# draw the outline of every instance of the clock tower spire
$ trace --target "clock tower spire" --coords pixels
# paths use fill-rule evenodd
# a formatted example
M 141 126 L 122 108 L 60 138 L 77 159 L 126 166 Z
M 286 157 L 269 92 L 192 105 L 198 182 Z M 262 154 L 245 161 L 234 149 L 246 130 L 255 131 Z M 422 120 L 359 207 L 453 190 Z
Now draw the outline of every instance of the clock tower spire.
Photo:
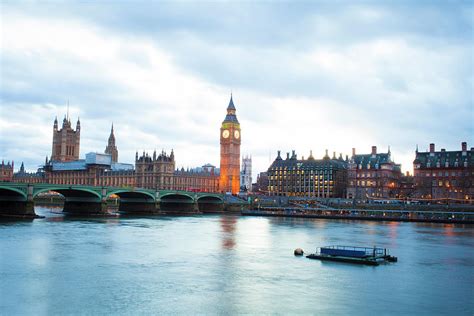
M 222 192 L 230 192 L 233 194 L 237 194 L 240 189 L 240 146 L 241 142 L 240 131 L 240 125 L 236 116 L 236 109 L 233 100 L 232 93 L 227 110 L 227 114 L 220 128 L 220 180 L 219 187 Z

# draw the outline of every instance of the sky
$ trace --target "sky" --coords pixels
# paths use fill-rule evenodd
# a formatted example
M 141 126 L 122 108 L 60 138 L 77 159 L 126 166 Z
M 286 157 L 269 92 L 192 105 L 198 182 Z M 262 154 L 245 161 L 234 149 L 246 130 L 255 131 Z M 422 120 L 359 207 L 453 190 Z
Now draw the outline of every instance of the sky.
M 416 145 L 423 152 L 434 142 L 437 149 L 459 150 L 463 141 L 474 148 L 474 7 L 471 1 L 288 1 L 181 1 L 175 2 L 103 1 L 0 1 L 0 159 L 14 160 L 17 167 L 23 160 L 27 170 L 34 171 L 51 153 L 53 123 L 55 116 L 61 122 L 69 107 L 69 114 L 74 127 L 79 116 L 81 121 L 81 157 L 90 152 L 103 152 L 113 123 L 120 162 L 133 163 L 136 151 L 175 151 L 176 167 L 195 167 L 210 163 L 219 166 L 219 131 L 232 92 L 242 131 L 241 156 L 252 155 L 254 181 L 258 172 L 266 171 L 280 149 L 283 155 L 295 149 L 299 157 L 308 157 L 311 149 L 315 158 L 322 158 L 326 149 L 350 156 L 353 146 L 357 153 L 369 153 L 374 144 L 380 152 L 387 152 L 389 145 L 394 161 L 402 164 L 402 171 L 411 171 Z

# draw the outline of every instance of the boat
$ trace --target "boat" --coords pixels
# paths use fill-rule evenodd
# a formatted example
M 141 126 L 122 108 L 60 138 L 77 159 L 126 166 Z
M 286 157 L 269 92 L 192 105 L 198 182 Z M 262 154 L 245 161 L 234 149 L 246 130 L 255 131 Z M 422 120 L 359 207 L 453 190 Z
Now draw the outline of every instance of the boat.
M 397 262 L 398 258 L 390 255 L 388 250 L 385 248 L 367 247 L 341 246 L 338 245 L 334 246 L 319 247 L 315 253 L 305 256 L 310 259 L 314 259 L 326 261 L 334 261 L 368 265 L 377 266 L 381 263 L 388 262 Z

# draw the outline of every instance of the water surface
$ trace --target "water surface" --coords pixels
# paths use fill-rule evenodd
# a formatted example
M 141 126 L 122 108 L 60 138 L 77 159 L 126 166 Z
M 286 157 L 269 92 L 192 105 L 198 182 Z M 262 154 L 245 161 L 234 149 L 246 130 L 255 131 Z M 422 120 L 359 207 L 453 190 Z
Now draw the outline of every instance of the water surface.
M 400 314 L 426 314 L 473 315 L 474 308 L 474 227 L 466 225 L 279 218 L 223 216 L 218 215 L 177 217 L 144 217 L 88 219 L 69 218 L 45 208 L 38 208 L 37 212 L 48 217 L 28 222 L 0 222 L 0 314 L 10 315 L 15 314 L 47 315 L 54 314 L 148 314 L 154 313 L 181 314 L 270 314 L 329 314 L 333 315 Z M 374 267 L 313 260 L 293 256 L 293 250 L 301 246 L 307 253 L 319 246 L 336 244 L 386 247 L 400 259 L 398 263 Z

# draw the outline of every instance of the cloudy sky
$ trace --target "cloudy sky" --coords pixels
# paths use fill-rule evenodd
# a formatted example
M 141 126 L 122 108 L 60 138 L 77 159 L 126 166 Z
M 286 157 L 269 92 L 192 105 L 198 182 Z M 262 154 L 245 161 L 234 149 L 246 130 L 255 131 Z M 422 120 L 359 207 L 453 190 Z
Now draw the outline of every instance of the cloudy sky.
M 368 153 L 374 144 L 383 152 L 390 146 L 395 161 L 401 163 L 403 170 L 411 170 L 415 147 L 426 150 L 431 142 L 448 150 L 458 150 L 462 141 L 474 147 L 474 9 L 471 1 L 428 1 L 350 2 L 340 1 L 256 2 L 238 1 L 196 2 L 76 1 L 1 1 L 0 81 L 0 159 L 24 161 L 28 170 L 35 170 L 51 153 L 52 127 L 55 116 L 61 121 L 65 114 L 69 99 L 72 123 L 81 118 L 81 156 L 90 151 L 104 151 L 112 122 L 114 123 L 120 162 L 133 162 L 136 151 L 174 148 L 178 167 L 195 167 L 208 162 L 219 166 L 219 130 L 232 91 L 242 129 L 242 154 L 252 155 L 254 174 L 267 169 L 279 148 L 284 152 L 296 150 L 299 156 L 308 156 L 310 149 L 316 157 L 322 157 L 325 151 L 350 154 L 352 146 L 360 153 Z

